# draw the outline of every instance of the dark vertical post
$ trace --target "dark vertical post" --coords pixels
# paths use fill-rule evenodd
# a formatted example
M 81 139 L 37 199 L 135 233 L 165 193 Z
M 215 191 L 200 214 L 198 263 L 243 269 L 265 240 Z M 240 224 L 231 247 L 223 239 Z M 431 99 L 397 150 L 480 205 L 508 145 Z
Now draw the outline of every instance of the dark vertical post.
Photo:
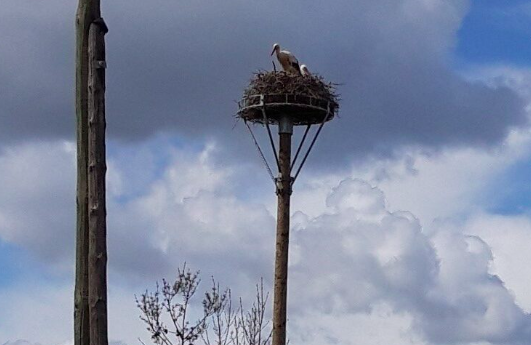
M 105 130 L 106 126 L 105 113 L 105 43 L 104 36 L 107 32 L 107 28 L 101 17 L 91 24 L 89 34 L 88 58 L 89 64 L 88 93 L 88 153 L 88 180 L 89 234 L 89 301 L 90 323 L 90 345 L 108 345 L 107 316 L 107 257 L 106 234 L 106 163 Z
M 74 345 L 90 345 L 90 334 L 88 294 L 88 284 L 89 280 L 88 273 L 88 185 L 87 175 L 88 167 L 88 96 L 88 44 L 89 28 L 93 20 L 100 17 L 100 0 L 79 0 L 76 16 L 76 105 L 77 161 L 77 187 L 76 204 L 77 208 L 76 215 L 76 269 L 74 303 Z
M 287 290 L 288 268 L 289 239 L 290 221 L 290 203 L 292 179 L 290 175 L 291 157 L 291 142 L 293 130 L 293 125 L 292 120 L 286 116 L 281 118 L 279 125 L 279 155 L 280 175 L 277 181 L 277 190 L 278 202 L 277 221 L 276 244 L 274 296 L 273 325 L 272 345 L 286 345 L 287 306 Z

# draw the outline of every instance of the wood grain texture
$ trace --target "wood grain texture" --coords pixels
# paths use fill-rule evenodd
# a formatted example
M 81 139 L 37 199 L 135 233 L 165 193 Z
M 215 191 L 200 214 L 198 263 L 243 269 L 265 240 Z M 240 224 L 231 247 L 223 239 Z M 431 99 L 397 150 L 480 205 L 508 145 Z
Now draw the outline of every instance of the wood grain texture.
M 280 173 L 280 179 L 277 183 L 278 206 L 277 213 L 277 222 L 276 245 L 274 295 L 273 314 L 273 324 L 272 345 L 286 345 L 287 307 L 287 291 L 288 269 L 289 240 L 290 224 L 290 208 L 291 186 L 290 166 L 291 164 L 291 145 L 292 133 L 280 133 L 279 153 Z
M 77 151 L 76 234 L 76 270 L 74 300 L 74 345 L 90 345 L 89 331 L 90 327 L 89 318 L 88 291 L 88 181 L 87 176 L 88 164 L 88 44 L 89 28 L 94 19 L 101 17 L 99 0 L 79 0 L 76 16 L 76 90 L 75 94 Z
M 106 27 L 100 19 L 100 24 L 92 23 L 90 27 L 88 52 L 89 56 L 88 101 L 88 181 L 89 233 L 89 301 L 90 323 L 90 345 L 108 345 L 107 304 L 107 254 L 106 235 L 107 231 L 106 222 L 106 156 L 105 133 L 106 128 L 105 109 L 105 39 Z

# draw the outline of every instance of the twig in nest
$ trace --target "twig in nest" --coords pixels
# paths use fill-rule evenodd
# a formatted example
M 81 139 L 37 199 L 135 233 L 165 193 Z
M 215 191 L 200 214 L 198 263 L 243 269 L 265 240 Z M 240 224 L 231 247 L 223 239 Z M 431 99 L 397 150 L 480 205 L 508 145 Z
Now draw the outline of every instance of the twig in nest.
M 337 108 L 339 97 L 336 92 L 335 84 L 326 82 L 321 76 L 314 74 L 311 76 L 303 76 L 287 74 L 286 72 L 266 72 L 260 71 L 255 74 L 246 90 L 244 92 L 244 97 L 246 97 L 263 94 L 271 95 L 278 94 L 289 94 L 299 96 L 306 96 L 323 99 L 332 102 Z

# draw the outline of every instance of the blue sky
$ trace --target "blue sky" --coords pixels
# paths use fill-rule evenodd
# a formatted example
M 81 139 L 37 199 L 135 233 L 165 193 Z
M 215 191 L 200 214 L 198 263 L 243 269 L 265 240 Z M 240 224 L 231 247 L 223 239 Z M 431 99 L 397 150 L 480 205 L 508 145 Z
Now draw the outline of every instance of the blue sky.
M 464 20 L 458 34 L 458 43 L 455 53 L 457 58 L 465 65 L 501 65 L 505 64 L 524 67 L 529 67 L 531 63 L 531 2 L 523 0 L 513 0 L 507 1 L 488 0 L 484 1 L 473 1 L 470 11 Z M 530 177 L 531 161 L 525 159 L 511 167 L 500 179 L 504 188 L 500 189 L 498 183 L 480 200 L 493 212 L 498 212 L 502 214 L 509 214 L 528 213 L 531 206 L 531 182 Z
M 22 248 L 18 246 L 3 242 L 0 242 L 0 272 L 3 272 L 0 276 L 0 289 L 16 288 L 28 284 L 42 284 L 59 286 L 66 283 L 69 283 L 71 278 L 70 274 L 51 269 L 49 266 L 41 262 L 30 253 Z
M 527 159 L 519 162 L 510 167 L 493 185 L 493 187 L 482 196 L 482 201 L 487 209 L 493 213 L 506 214 L 529 214 L 531 207 L 531 183 L 529 179 L 531 171 L 531 160 Z M 501 184 L 504 188 L 498 188 Z
M 0 269 L 1 274 L 0 277 L 0 286 L 4 287 L 10 284 L 15 284 L 24 272 L 30 268 L 31 264 L 27 262 L 23 259 L 24 255 L 22 253 L 20 249 L 18 250 L 13 246 L 11 246 L 1 241 L 0 246 L 1 249 L 0 254 L 1 258 L 0 263 L 1 264 Z
M 206 1 L 149 4 L 141 0 L 119 0 L 103 4 L 105 17 L 111 29 L 108 39 L 109 272 L 111 340 L 133 345 L 142 333 L 132 298 L 185 260 L 208 275 L 215 275 L 245 298 L 250 294 L 246 289 L 261 277 L 270 278 L 275 207 L 273 188 L 242 125 L 234 124 L 235 101 L 253 69 L 270 68 L 270 44 L 279 40 L 313 70 L 341 81 L 342 116 L 327 126 L 296 187 L 293 200 L 292 280 L 293 340 L 314 345 L 333 339 L 345 345 L 359 338 L 369 345 L 392 342 L 397 345 L 530 345 L 531 297 L 527 297 L 531 274 L 525 264 L 531 257 L 521 244 L 531 239 L 531 135 L 527 105 L 531 103 L 531 2 L 480 0 L 469 2 L 465 0 L 382 0 L 382 4 L 366 0 L 342 0 L 319 10 L 300 1 L 246 4 L 231 0 L 220 10 Z M 74 159 L 72 99 L 64 96 L 72 86 L 73 3 L 62 0 L 52 0 L 49 5 L 22 0 L 0 15 L 0 29 L 9 33 L 0 39 L 0 45 L 12 48 L 0 51 L 0 77 L 7 81 L 0 88 L 0 190 L 6 190 L 0 197 L 0 303 L 9 311 L 0 316 L 0 344 L 26 339 L 30 344 L 69 345 L 71 341 L 71 304 L 73 277 Z M 41 315 L 52 315 L 58 324 L 45 332 Z M 29 327 L 19 323 L 26 313 Z M 330 298 L 322 298 L 322 291 L 330 291 Z M 294 18 L 289 11 L 302 13 Z
M 459 42 L 457 49 L 457 55 L 468 63 L 497 64 L 506 63 L 524 66 L 528 66 L 531 59 L 530 32 L 531 34 L 530 8 L 529 1 L 517 0 L 503 1 L 488 0 L 484 1 L 473 1 L 471 10 L 465 19 L 458 34 Z

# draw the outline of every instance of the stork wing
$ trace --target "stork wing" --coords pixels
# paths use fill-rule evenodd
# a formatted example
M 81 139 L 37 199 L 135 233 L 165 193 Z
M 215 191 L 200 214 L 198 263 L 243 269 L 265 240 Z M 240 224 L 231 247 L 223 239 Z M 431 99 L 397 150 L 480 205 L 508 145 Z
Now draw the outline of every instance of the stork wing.
M 298 61 L 296 61 L 296 58 L 294 62 L 290 62 L 291 66 L 296 69 L 296 71 L 300 74 L 301 74 L 300 67 Z
M 290 63 L 297 63 L 298 65 L 298 61 L 297 59 L 293 54 L 289 53 L 288 52 L 288 56 Z
M 288 55 L 289 59 L 289 62 L 292 67 L 296 69 L 296 70 L 300 75 L 300 68 L 299 63 L 297 59 L 294 55 L 290 54 Z

